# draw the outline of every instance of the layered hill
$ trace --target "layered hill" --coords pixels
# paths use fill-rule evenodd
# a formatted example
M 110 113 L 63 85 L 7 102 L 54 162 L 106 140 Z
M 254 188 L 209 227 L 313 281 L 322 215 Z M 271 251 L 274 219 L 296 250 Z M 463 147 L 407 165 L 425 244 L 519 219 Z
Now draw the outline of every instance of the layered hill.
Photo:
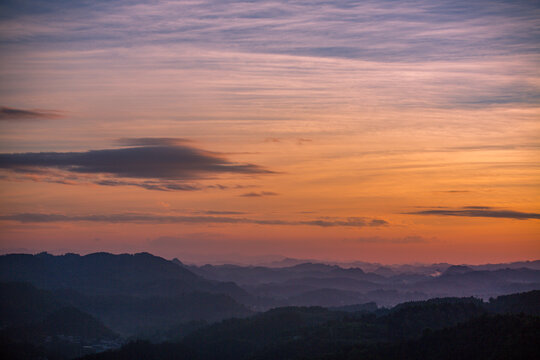
M 221 282 L 204 279 L 185 268 L 165 259 L 146 253 L 116 255 L 108 253 L 95 253 L 83 256 L 75 254 L 68 254 L 60 256 L 55 256 L 45 253 L 35 255 L 21 254 L 13 254 L 0 256 L 0 281 L 28 282 L 41 289 L 55 290 L 60 289 L 72 289 L 84 294 L 99 295 L 132 295 L 141 297 L 156 296 L 164 296 L 168 297 L 198 291 L 203 292 L 225 294 L 235 298 L 240 298 L 248 296 L 246 292 L 231 282 Z
M 248 293 L 233 283 L 207 280 L 172 262 L 146 253 L 131 255 L 116 255 L 105 253 L 99 253 L 82 256 L 71 254 L 57 256 L 44 253 L 36 255 L 24 255 L 18 254 L 0 256 L 0 282 L 25 282 L 26 285 L 3 284 L 2 302 L 27 309 L 26 317 L 33 319 L 42 318 L 39 313 L 43 309 L 59 309 L 58 302 L 67 306 L 73 306 L 98 318 L 112 329 L 126 336 L 134 335 L 177 325 L 184 322 L 204 320 L 210 322 L 232 317 L 248 316 L 252 312 L 236 300 L 248 301 L 252 298 Z M 33 303 L 33 299 L 43 299 L 39 305 Z M 6 314 L 2 321 L 13 315 Z M 35 294 L 25 296 L 25 292 Z
M 333 311 L 318 307 L 288 307 L 275 309 L 244 319 L 233 319 L 199 329 L 178 342 L 159 344 L 137 342 L 128 344 L 120 350 L 87 357 L 94 360 L 121 359 L 197 359 L 202 360 L 323 359 L 328 360 L 365 359 L 536 359 L 540 354 L 538 339 L 540 332 L 540 318 L 534 315 L 540 306 L 540 291 L 512 295 L 512 299 L 494 299 L 489 303 L 473 298 L 443 298 L 401 304 L 390 310 L 378 311 L 370 314 Z M 528 308 L 531 312 L 512 314 L 500 308 L 498 312 L 490 311 L 492 304 L 505 303 L 508 310 Z M 536 307 L 527 307 L 536 300 Z
M 403 266 L 385 271 L 369 272 L 357 267 L 344 268 L 340 266 L 309 262 L 286 267 L 240 266 L 236 265 L 220 265 L 188 266 L 189 270 L 206 278 L 221 281 L 233 281 L 256 296 L 275 300 L 267 307 L 290 305 L 343 306 L 371 302 L 375 302 L 380 306 L 392 306 L 404 301 L 423 300 L 435 297 L 475 296 L 486 299 L 506 294 L 540 289 L 540 271 L 535 268 L 537 262 L 527 262 L 511 264 L 511 268 L 503 268 L 504 264 L 485 266 L 472 266 L 441 264 L 426 266 Z M 518 265 L 532 265 L 532 268 L 517 268 Z

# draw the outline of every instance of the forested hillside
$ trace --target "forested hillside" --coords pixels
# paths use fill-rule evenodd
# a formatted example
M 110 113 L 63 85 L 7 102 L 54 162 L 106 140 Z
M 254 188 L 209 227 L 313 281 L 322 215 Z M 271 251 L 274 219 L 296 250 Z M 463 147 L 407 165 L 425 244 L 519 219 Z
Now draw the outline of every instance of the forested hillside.
M 470 298 L 435 299 L 427 301 L 402 304 L 390 310 L 371 313 L 333 311 L 318 307 L 290 307 L 276 309 L 244 319 L 232 319 L 194 331 L 179 342 L 159 344 L 140 342 L 131 343 L 116 351 L 88 356 L 86 360 L 131 359 L 167 359 L 234 360 L 307 359 L 462 359 L 536 359 L 539 355 L 540 318 L 532 315 L 540 305 L 540 291 L 513 295 L 513 304 L 528 303 L 535 298 L 537 306 L 526 313 L 513 314 L 500 310 L 504 315 L 492 313 L 492 303 Z

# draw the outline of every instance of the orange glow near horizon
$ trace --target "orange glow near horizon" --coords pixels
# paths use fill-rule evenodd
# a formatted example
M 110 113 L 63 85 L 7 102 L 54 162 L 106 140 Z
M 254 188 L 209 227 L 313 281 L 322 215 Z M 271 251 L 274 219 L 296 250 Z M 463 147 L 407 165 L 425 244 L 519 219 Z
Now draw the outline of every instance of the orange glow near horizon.
M 392 9 L 381 3 L 367 3 L 347 10 L 327 5 L 309 12 L 291 7 L 284 18 L 249 16 L 243 13 L 264 13 L 264 5 L 250 4 L 222 8 L 211 0 L 186 4 L 163 2 L 96 9 L 85 23 L 89 34 L 77 33 L 79 9 L 66 9 L 72 17 L 58 19 L 58 10 L 2 20 L 0 147 L 0 244 L 3 252 L 148 252 L 189 262 L 228 261 L 270 254 L 313 259 L 345 261 L 357 260 L 387 263 L 425 262 L 480 263 L 540 259 L 540 105 L 538 101 L 540 78 L 538 53 L 530 50 L 532 39 L 517 39 L 514 32 L 525 34 L 538 22 L 517 5 L 511 18 L 505 9 L 492 9 L 506 26 L 498 26 L 480 9 L 476 20 L 462 21 L 440 11 L 438 20 L 424 17 L 426 9 L 402 4 Z M 125 162 L 97 164 L 101 160 L 71 159 L 68 165 L 61 163 L 70 152 L 92 157 L 91 150 L 106 150 L 110 157 L 124 149 L 133 163 L 129 173 Z M 390 23 L 403 29 L 392 31 L 387 24 L 361 20 L 361 14 L 388 14 Z M 175 160 L 164 160 L 150 152 L 159 147 L 174 152 Z M 101 30 L 112 18 L 118 20 L 118 32 Z M 55 160 L 44 167 L 41 152 L 54 152 Z M 142 32 L 137 39 L 127 34 L 134 26 Z M 364 28 L 345 20 L 356 15 Z M 173 146 L 161 138 L 184 139 Z M 313 15 L 322 10 L 332 22 Z M 343 43 L 328 33 L 342 33 Z M 164 21 L 155 22 L 145 14 L 153 14 Z M 131 139 L 132 145 L 122 145 L 118 139 Z M 215 24 L 203 15 L 217 16 Z

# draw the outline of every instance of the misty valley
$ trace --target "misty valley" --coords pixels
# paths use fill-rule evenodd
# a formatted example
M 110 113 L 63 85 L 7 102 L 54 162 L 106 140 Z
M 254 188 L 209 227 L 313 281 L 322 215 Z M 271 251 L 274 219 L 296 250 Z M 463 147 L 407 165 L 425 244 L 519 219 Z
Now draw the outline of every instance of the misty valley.
M 114 255 L 108 253 L 53 255 L 42 253 L 37 255 L 13 254 L 0 256 L 1 354 L 4 359 L 377 359 L 532 359 L 540 356 L 540 261 L 465 266 L 448 264 L 384 266 L 370 263 L 321 263 L 290 259 L 255 265 L 187 265 L 177 259 L 169 260 L 146 253 Z

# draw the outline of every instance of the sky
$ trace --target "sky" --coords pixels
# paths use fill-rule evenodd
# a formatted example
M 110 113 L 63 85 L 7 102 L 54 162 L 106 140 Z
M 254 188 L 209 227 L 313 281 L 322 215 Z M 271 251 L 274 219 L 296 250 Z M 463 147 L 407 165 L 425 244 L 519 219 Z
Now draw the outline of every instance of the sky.
M 540 1 L 447 1 L 439 0 L 389 1 L 233 1 L 221 0 L 165 1 L 116 0 L 71 1 L 3 0 L 0 7 L 0 252 L 88 253 L 98 251 L 129 253 L 144 251 L 189 262 L 236 261 L 270 255 L 338 261 L 358 260 L 385 263 L 482 263 L 540 259 Z

